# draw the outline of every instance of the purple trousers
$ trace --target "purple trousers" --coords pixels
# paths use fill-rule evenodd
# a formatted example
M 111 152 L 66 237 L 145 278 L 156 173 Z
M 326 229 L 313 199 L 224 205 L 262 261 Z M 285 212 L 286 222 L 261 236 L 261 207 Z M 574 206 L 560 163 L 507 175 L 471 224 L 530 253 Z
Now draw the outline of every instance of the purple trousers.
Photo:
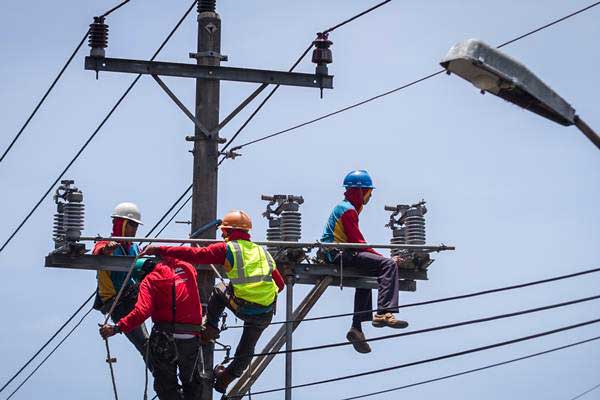
M 377 309 L 379 313 L 397 312 L 399 287 L 399 281 L 397 265 L 393 259 L 368 252 L 344 251 L 341 255 L 339 254 L 334 257 L 334 264 L 339 265 L 341 256 L 344 265 L 360 268 L 371 276 L 377 277 L 378 287 L 378 292 Z M 354 306 L 354 311 L 353 322 L 360 322 L 372 320 L 372 313 L 369 311 L 373 309 L 371 289 L 355 289 Z

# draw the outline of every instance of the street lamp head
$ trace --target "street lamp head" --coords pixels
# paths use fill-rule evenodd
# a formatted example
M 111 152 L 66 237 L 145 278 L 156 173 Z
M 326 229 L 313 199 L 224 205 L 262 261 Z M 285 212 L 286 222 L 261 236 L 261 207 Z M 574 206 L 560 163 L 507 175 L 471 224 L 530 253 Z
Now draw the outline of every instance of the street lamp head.
M 445 58 L 440 64 L 445 68 L 448 74 L 453 73 L 470 82 L 484 93 L 488 92 L 553 121 L 566 126 L 573 125 L 575 121 L 575 111 L 569 104 L 522 64 L 496 49 L 479 40 L 470 39 L 452 46 Z

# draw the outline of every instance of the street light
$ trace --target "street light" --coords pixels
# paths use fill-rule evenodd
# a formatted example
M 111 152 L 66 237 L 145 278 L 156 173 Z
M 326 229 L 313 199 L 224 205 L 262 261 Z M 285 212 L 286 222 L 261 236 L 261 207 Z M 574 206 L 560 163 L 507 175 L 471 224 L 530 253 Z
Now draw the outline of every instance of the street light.
M 453 73 L 468 81 L 481 90 L 481 94 L 488 92 L 502 98 L 523 108 L 565 126 L 575 125 L 582 132 L 600 149 L 600 138 L 575 112 L 574 108 L 522 64 L 496 49 L 479 40 L 470 39 L 452 46 L 445 59 L 440 63 L 446 70 L 448 74 Z

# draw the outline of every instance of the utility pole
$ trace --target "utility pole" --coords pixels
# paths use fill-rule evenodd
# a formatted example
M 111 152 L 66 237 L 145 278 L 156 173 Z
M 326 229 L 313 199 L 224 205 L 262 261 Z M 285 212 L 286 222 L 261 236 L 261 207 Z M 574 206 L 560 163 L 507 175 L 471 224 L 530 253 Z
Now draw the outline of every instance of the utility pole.
M 218 172 L 217 168 L 218 158 L 218 144 L 219 132 L 215 131 L 211 136 L 207 137 L 196 124 L 195 128 L 193 152 L 193 183 L 192 206 L 192 232 L 207 223 L 216 219 L 217 212 Z M 221 59 L 220 51 L 221 45 L 221 21 L 219 16 L 216 12 L 216 0 L 199 0 L 198 5 L 198 12 L 197 53 L 189 55 L 196 59 L 198 65 L 213 66 L 219 66 Z M 196 90 L 195 113 L 196 119 L 210 131 L 215 130 L 219 123 L 220 80 L 213 80 L 196 78 Z M 206 305 L 214 284 L 215 278 L 214 274 L 208 270 L 198 275 L 198 284 L 204 316 L 207 312 Z M 214 343 L 202 347 L 205 370 L 212 376 L 214 361 Z M 211 400 L 213 391 L 211 385 L 204 384 L 201 400 Z M 211 229 L 201 236 L 201 238 L 215 238 L 217 230 Z
M 332 62 L 330 47 L 332 43 L 327 40 L 327 34 L 319 33 L 314 45 L 313 61 L 317 66 L 314 74 L 219 66 L 227 58 L 221 54 L 221 20 L 216 11 L 216 0 L 198 0 L 197 35 L 197 53 L 190 53 L 190 57 L 196 60 L 195 64 L 165 62 L 106 57 L 105 49 L 108 44 L 108 27 L 103 17 L 96 17 L 90 27 L 90 56 L 85 58 L 85 69 L 95 71 L 97 76 L 100 71 L 150 75 L 159 86 L 195 125 L 194 135 L 185 139 L 193 142 L 193 180 L 191 232 L 195 232 L 201 227 L 214 221 L 217 215 L 218 170 L 219 144 L 225 140 L 219 137 L 219 131 L 269 85 L 283 85 L 299 87 L 317 88 L 321 90 L 333 88 L 333 76 L 328 74 L 327 65 Z M 219 123 L 220 80 L 239 82 L 260 83 L 259 87 Z M 190 111 L 160 77 L 171 76 L 196 79 L 196 99 L 194 112 Z M 215 282 L 215 276 L 207 266 L 199 266 L 202 271 L 198 276 L 199 291 L 204 313 Z M 211 378 L 214 364 L 214 344 L 202 346 L 202 370 Z M 205 381 L 201 400 L 212 400 L 212 386 Z M 214 227 L 199 235 L 196 239 L 214 239 L 217 233 Z M 291 357 L 288 358 L 287 384 L 291 385 Z M 288 329 L 288 338 L 291 342 L 292 329 Z M 291 302 L 288 312 L 291 315 Z

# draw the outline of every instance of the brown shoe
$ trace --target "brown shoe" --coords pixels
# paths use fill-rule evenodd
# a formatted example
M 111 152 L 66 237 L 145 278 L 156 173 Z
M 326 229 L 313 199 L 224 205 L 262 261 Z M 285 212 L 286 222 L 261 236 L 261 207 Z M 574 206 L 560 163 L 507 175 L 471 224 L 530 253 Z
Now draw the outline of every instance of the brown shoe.
M 214 388 L 217 392 L 225 394 L 228 386 L 232 381 L 237 378 L 231 375 L 227 369 L 222 365 L 217 365 L 214 370 L 214 374 L 215 378 Z
M 398 329 L 402 329 L 408 327 L 408 322 L 401 320 L 396 319 L 392 313 L 386 313 L 384 314 L 374 314 L 372 322 L 372 326 L 377 327 L 388 327 Z
M 348 332 L 346 336 L 347 340 L 351 343 L 356 351 L 360 353 L 366 354 L 371 352 L 371 348 L 367 342 L 365 342 L 366 339 L 363 333 L 356 328 L 352 327 Z

